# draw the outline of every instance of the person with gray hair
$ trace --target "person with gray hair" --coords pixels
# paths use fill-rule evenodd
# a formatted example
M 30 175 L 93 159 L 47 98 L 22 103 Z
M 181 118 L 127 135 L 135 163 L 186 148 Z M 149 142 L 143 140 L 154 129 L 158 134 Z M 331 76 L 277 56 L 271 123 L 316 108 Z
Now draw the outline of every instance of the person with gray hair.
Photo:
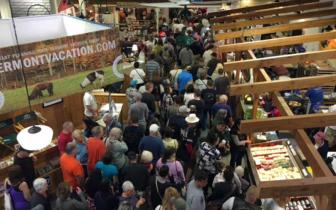
M 125 167 L 128 163 L 128 159 L 126 155 L 124 154 L 128 151 L 128 147 L 127 145 L 122 139 L 122 130 L 119 128 L 115 127 L 111 129 L 109 136 L 106 143 L 107 151 L 110 155 L 112 160 L 112 163 L 116 165 L 117 166 L 119 170 Z
M 223 94 L 219 96 L 218 102 L 215 103 L 212 107 L 212 116 L 215 116 L 217 112 L 221 109 L 223 109 L 227 111 L 227 114 L 225 120 L 226 121 L 228 126 L 231 127 L 233 124 L 234 123 L 233 120 L 232 116 L 233 116 L 232 108 L 227 104 L 228 100 L 228 96 L 224 94 Z
M 48 188 L 48 184 L 46 179 L 42 178 L 36 178 L 33 183 L 33 187 L 35 191 L 33 193 L 32 198 L 30 202 L 31 208 L 37 208 L 39 205 L 43 207 L 42 209 L 46 210 L 50 210 L 52 209 L 49 200 L 47 192 Z
M 147 124 L 146 122 L 148 118 L 149 112 L 149 110 L 147 104 L 144 103 L 140 100 L 142 100 L 142 96 L 141 93 L 136 93 L 135 96 L 135 100 L 136 102 L 130 106 L 128 116 L 128 120 L 130 123 L 130 120 L 136 118 L 138 119 L 138 123 L 139 125 L 145 132 Z
M 152 124 L 149 128 L 149 136 L 144 136 L 141 140 L 139 144 L 139 151 L 141 152 L 145 150 L 149 151 L 153 154 L 153 158 L 152 163 L 155 164 L 159 160 L 165 149 L 160 133 L 160 127 L 156 124 Z
M 108 136 L 110 132 L 113 127 L 117 127 L 121 128 L 122 127 L 120 123 L 118 121 L 117 116 L 113 116 L 113 113 L 111 112 L 109 112 L 104 114 L 102 119 L 106 126 L 105 128 L 105 132 L 104 136 L 107 137 L 108 137 Z
M 137 199 L 135 192 L 135 189 L 133 183 L 129 181 L 125 181 L 122 185 L 122 191 L 123 191 L 120 197 L 119 198 L 119 203 L 121 204 L 127 202 L 131 204 L 133 208 L 133 209 L 138 210 L 145 202 L 145 200 L 141 195 L 140 199 Z
M 60 165 L 62 172 L 64 181 L 68 183 L 70 186 L 75 187 L 81 186 L 84 180 L 84 172 L 80 162 L 76 159 L 77 149 L 77 147 L 76 142 L 71 142 L 67 144 L 66 148 L 65 153 L 62 154 L 60 158 Z
M 67 144 L 68 143 L 72 141 L 72 134 L 74 127 L 72 122 L 68 121 L 67 121 L 63 123 L 63 128 L 61 132 L 58 137 L 58 146 L 59 150 L 61 153 L 65 152 L 65 148 Z

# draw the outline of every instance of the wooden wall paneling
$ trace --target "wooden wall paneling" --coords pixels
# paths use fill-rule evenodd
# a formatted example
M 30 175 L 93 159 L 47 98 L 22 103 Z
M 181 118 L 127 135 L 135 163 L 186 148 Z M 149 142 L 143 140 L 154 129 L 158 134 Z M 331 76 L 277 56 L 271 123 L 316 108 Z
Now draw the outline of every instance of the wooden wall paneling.
M 247 69 L 252 68 L 257 69 L 265 67 L 278 66 L 286 64 L 293 64 L 302 63 L 308 61 L 314 61 L 332 59 L 336 58 L 336 49 L 332 50 L 327 50 L 310 52 L 294 54 L 282 55 L 277 56 L 267 57 L 256 59 L 243 60 L 223 63 L 223 64 L 225 71 L 231 71 L 241 69 Z
M 282 23 L 288 23 L 289 21 L 308 18 L 320 18 L 326 16 L 335 16 L 336 14 L 336 9 L 334 8 L 330 8 L 332 9 L 327 9 L 318 11 L 304 12 L 300 14 L 296 14 L 284 15 L 266 18 L 247 21 L 242 21 L 223 24 L 218 24 L 211 26 L 212 30 L 216 31 L 221 30 L 226 30 L 240 28 L 250 26 L 267 24 Z
M 295 5 L 286 7 L 263 10 L 258 11 L 249 13 L 239 14 L 227 16 L 219 17 L 211 19 L 212 22 L 220 22 L 235 21 L 241 19 L 248 19 L 252 18 L 268 16 L 277 14 L 295 12 L 307 10 L 311 10 L 329 7 L 333 7 L 333 2 L 331 1 L 327 1 L 329 2 L 320 2 L 303 4 Z
M 32 106 L 32 109 L 41 113 L 47 120 L 46 124 L 52 128 L 54 132 L 54 137 L 56 137 L 62 129 L 63 122 L 68 121 L 72 121 L 76 127 L 82 127 L 82 120 L 84 116 L 83 112 L 83 103 L 82 101 L 83 93 L 75 93 L 77 94 L 70 95 L 63 98 L 63 102 L 58 104 L 53 105 L 43 109 L 42 104 L 37 104 Z M 17 116 L 29 112 L 29 108 L 28 107 L 20 109 L 11 112 L 0 115 L 0 121 L 5 119 L 10 118 L 14 119 Z
M 236 9 L 226 10 L 215 12 L 210 13 L 208 14 L 208 18 L 218 17 L 221 16 L 225 16 L 230 14 L 248 12 L 272 8 L 287 6 L 299 4 L 310 3 L 314 2 L 318 2 L 318 0 L 290 0 L 292 1 L 287 1 L 274 3 L 264 4 L 254 6 L 237 8 Z
M 244 51 L 263 48 L 277 47 L 282 46 L 287 46 L 304 43 L 328 40 L 336 38 L 336 31 L 332 31 L 330 32 L 329 32 L 313 34 L 297 36 L 288 37 L 265 40 L 264 40 L 252 42 L 247 42 L 234 44 L 222 45 L 218 47 L 219 51 L 222 52 L 227 52 Z
M 321 19 L 309 21 L 295 23 L 291 23 L 260 28 L 250 29 L 245 29 L 238 31 L 222 33 L 219 33 L 215 35 L 215 40 L 218 40 L 217 41 L 226 39 L 244 37 L 271 33 L 282 32 L 299 29 L 317 27 L 332 25 L 336 24 L 336 19 L 334 18 L 329 18 L 327 19 Z

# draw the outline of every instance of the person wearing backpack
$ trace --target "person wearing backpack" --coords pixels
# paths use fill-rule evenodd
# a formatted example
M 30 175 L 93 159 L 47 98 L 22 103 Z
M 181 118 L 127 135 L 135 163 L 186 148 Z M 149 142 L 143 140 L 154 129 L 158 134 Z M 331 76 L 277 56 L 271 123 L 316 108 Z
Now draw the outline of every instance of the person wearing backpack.
M 173 47 L 172 49 L 168 43 L 164 45 L 162 52 L 162 58 L 164 63 L 163 67 L 164 73 L 164 75 L 168 75 L 168 72 L 175 66 L 173 66 L 175 62 L 175 57 L 176 57 Z
M 210 128 L 211 126 L 212 112 L 211 110 L 213 105 L 216 103 L 216 91 L 214 88 L 214 84 L 213 80 L 209 80 L 211 79 L 207 80 L 207 88 L 202 90 L 201 94 L 201 98 L 202 98 L 205 104 L 204 115 L 203 117 L 206 119 L 209 117 L 210 121 L 209 119 Z

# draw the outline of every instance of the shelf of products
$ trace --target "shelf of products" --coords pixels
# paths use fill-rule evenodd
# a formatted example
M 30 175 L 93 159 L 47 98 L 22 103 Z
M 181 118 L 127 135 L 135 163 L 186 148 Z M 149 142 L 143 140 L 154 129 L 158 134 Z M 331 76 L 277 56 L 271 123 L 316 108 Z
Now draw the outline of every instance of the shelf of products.
M 286 204 L 285 210 L 316 210 L 315 204 L 311 197 L 293 197 L 288 204 Z
M 250 103 L 252 99 L 250 96 L 245 96 L 245 98 L 243 98 L 240 100 L 243 112 L 243 115 L 245 120 L 252 119 L 252 115 L 253 105 Z M 268 117 L 268 115 L 266 111 L 262 108 L 260 106 L 257 110 L 257 119 L 264 119 Z
M 266 143 L 254 144 L 250 147 L 248 151 L 250 154 L 250 156 L 256 167 L 256 171 L 258 175 L 260 181 L 272 181 L 279 180 L 298 179 L 305 178 L 300 168 L 296 162 L 291 151 L 289 147 L 285 141 L 278 140 L 276 141 L 271 141 Z

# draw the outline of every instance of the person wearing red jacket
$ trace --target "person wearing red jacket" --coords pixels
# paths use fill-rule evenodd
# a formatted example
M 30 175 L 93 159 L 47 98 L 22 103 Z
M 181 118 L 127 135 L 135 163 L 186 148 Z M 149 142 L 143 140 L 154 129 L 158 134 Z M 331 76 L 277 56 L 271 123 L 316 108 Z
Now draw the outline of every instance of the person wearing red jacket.
M 66 146 L 69 142 L 72 142 L 73 138 L 72 139 L 72 134 L 74 127 L 72 122 L 68 121 L 63 123 L 63 129 L 59 135 L 58 138 L 58 147 L 61 154 L 63 154 L 65 152 Z

